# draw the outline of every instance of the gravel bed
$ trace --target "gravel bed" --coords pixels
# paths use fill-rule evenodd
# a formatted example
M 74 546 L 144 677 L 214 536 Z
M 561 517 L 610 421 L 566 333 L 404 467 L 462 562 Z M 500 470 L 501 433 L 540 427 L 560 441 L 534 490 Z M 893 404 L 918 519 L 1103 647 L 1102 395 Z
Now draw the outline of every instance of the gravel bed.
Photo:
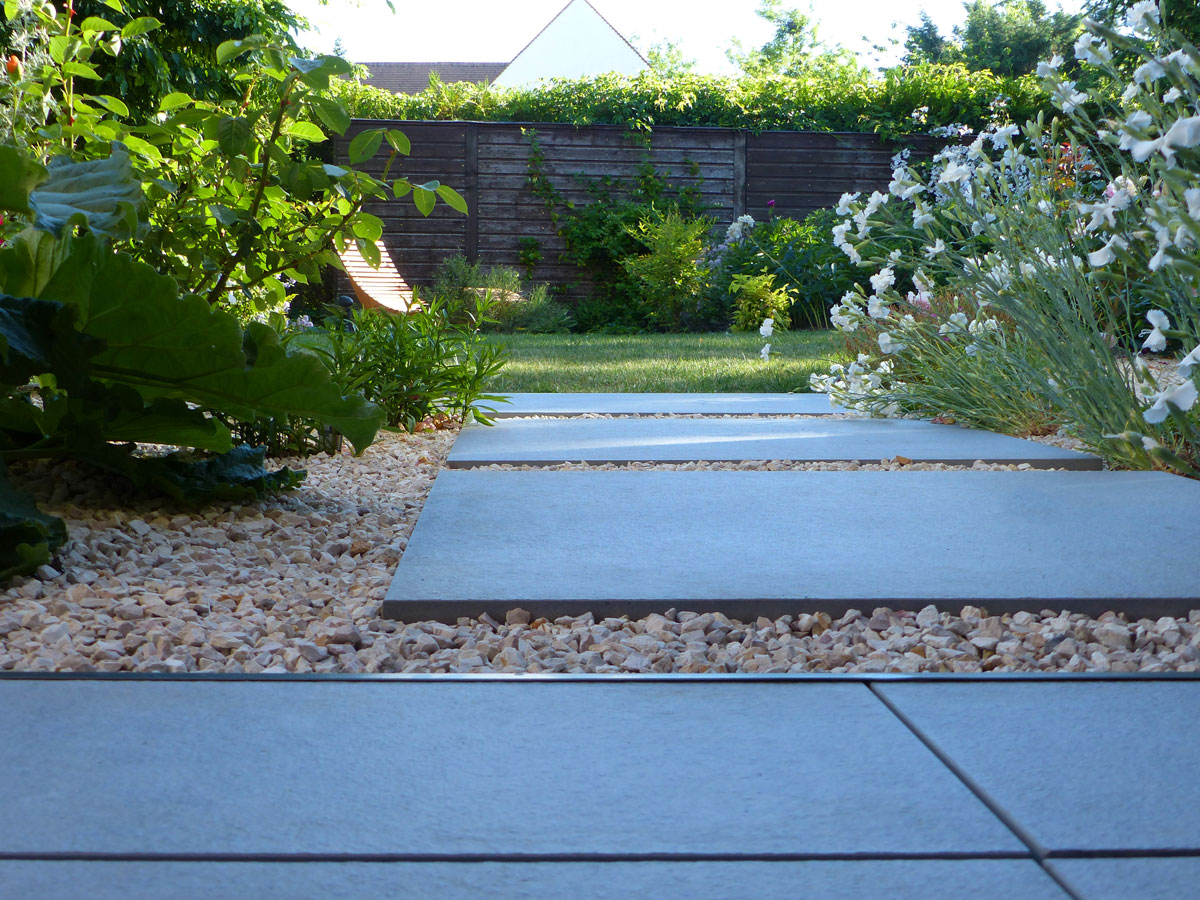
M 252 505 L 223 505 L 195 511 L 160 501 L 127 501 L 109 481 L 68 464 L 19 467 L 12 476 L 48 510 L 66 519 L 72 537 L 54 564 L 0 592 L 0 670 L 187 672 L 527 672 L 1200 671 L 1200 610 L 1184 618 L 1130 621 L 1112 613 L 1097 619 L 1050 610 L 990 617 L 981 609 L 851 612 L 835 621 L 820 613 L 744 622 L 701 611 L 669 611 L 637 620 L 583 617 L 531 621 L 528 613 L 514 609 L 503 623 L 486 618 L 449 625 L 431 622 L 403 623 L 378 618 L 378 608 L 430 486 L 456 434 L 450 430 L 412 435 L 385 434 L 359 459 L 347 455 L 281 462 L 309 469 L 309 479 L 299 490 Z M 862 470 L 953 467 L 892 462 L 856 464 Z M 730 464 L 646 465 L 646 469 L 730 468 Z M 803 468 L 853 468 L 855 463 L 797 465 Z M 798 466 L 768 462 L 750 467 Z

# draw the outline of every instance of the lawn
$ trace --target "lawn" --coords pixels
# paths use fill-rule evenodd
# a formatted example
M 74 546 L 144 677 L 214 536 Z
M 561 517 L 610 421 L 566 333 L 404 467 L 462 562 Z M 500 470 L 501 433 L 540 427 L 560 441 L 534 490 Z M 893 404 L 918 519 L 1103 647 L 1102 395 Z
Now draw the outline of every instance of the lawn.
M 765 341 L 756 333 L 738 334 L 546 335 L 495 335 L 488 339 L 508 347 L 510 358 L 488 388 L 500 392 L 767 392 L 808 391 L 808 375 L 813 372 L 827 373 L 830 362 L 844 358 L 841 336 L 829 331 L 800 331 L 774 334 L 770 362 L 764 362 L 759 354 Z

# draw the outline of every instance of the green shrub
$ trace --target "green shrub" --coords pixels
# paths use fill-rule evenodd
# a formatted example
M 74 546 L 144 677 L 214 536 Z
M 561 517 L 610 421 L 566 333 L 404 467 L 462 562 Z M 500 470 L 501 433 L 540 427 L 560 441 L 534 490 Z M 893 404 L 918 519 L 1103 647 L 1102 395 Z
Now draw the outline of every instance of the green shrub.
M 362 394 L 384 410 L 386 425 L 412 430 L 427 419 L 445 416 L 462 419 L 470 412 L 480 421 L 487 422 L 489 409 L 478 404 L 500 398 L 485 392 L 483 383 L 502 368 L 504 348 L 486 343 L 478 325 L 487 318 L 493 301 L 486 293 L 463 303 L 437 298 L 426 299 L 416 311 L 402 315 L 376 310 L 356 310 L 348 317 L 333 316 L 326 320 L 324 332 L 297 339 L 320 357 L 335 380 L 344 390 Z
M 792 325 L 815 328 L 828 325 L 828 307 L 867 276 L 850 264 L 832 243 L 832 227 L 838 220 L 833 210 L 818 210 L 802 220 L 780 217 L 759 224 L 749 217 L 743 217 L 731 227 L 724 242 L 709 254 L 712 273 L 703 308 L 712 327 L 725 327 L 733 314 L 734 280 L 741 276 L 768 275 L 789 294 L 788 318 Z
M 775 276 L 771 274 L 750 275 L 739 274 L 732 277 L 730 289 L 735 298 L 732 331 L 758 331 L 765 319 L 772 318 L 774 330 L 785 331 L 790 327 L 789 308 L 791 304 L 791 289 L 787 286 L 777 287 Z
M 1013 121 L 1025 121 L 1048 107 L 1048 100 L 1034 77 L 1003 78 L 986 71 L 972 72 L 961 65 L 924 65 L 893 68 L 880 77 L 863 72 L 849 79 L 845 72 L 820 73 L 802 78 L 775 76 L 732 78 L 690 74 L 666 77 L 650 71 L 636 76 L 605 75 L 575 80 L 555 79 L 532 88 L 510 89 L 465 83 L 437 84 L 416 95 L 398 95 L 351 81 L 337 81 L 332 90 L 358 118 L 424 120 L 460 120 L 622 125 L 633 131 L 645 131 L 657 126 L 723 126 L 753 131 L 790 130 L 878 132 L 886 136 L 919 132 L 932 126 L 964 123 L 978 130 L 991 120 L 991 103 L 1004 95 Z M 914 109 L 929 106 L 927 120 L 913 119 Z
M 707 268 L 702 261 L 705 239 L 713 224 L 712 219 L 687 217 L 674 210 L 663 215 L 644 218 L 628 231 L 647 249 L 646 253 L 624 257 L 620 262 L 637 291 L 637 302 L 647 323 L 658 330 L 677 331 L 686 328 L 688 312 L 696 307 L 706 282 Z

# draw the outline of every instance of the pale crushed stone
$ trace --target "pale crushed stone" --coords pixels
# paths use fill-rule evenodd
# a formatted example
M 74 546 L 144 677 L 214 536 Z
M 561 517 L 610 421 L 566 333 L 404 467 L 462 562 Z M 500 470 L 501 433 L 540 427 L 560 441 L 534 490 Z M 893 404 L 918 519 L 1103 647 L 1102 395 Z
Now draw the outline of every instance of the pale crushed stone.
M 936 610 L 851 612 L 833 622 L 825 613 L 743 623 L 712 613 L 672 610 L 638 620 L 581 617 L 531 621 L 528 613 L 514 609 L 503 624 L 490 619 L 405 624 L 378 618 L 378 608 L 430 486 L 455 436 L 451 430 L 410 435 L 386 434 L 359 459 L 345 455 L 281 462 L 308 468 L 309 479 L 299 490 L 248 506 L 233 504 L 194 511 L 157 501 L 125 502 L 107 480 L 68 465 L 39 465 L 13 473 L 49 511 L 66 518 L 72 536 L 54 568 L 15 582 L 0 594 L 0 670 L 189 672 L 592 672 L 1137 671 L 1200 671 L 1200 610 L 1185 618 L 1131 621 L 1110 613 L 1098 619 L 1050 610 L 995 617 L 968 605 L 955 614 Z M 951 466 L 887 463 L 637 465 L 638 469 L 947 469 Z

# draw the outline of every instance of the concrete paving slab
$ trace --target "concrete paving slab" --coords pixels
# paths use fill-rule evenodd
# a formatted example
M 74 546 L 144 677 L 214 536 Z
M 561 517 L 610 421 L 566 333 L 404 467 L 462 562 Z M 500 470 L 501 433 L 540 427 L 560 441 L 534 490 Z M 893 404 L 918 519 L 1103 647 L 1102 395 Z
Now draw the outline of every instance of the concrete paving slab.
M 792 418 L 584 419 L 577 418 L 521 419 L 501 421 L 492 426 L 473 425 L 462 429 L 447 459 L 449 467 L 468 467 L 504 463 L 550 465 L 568 462 L 598 463 L 781 460 L 810 462 L 884 459 L 900 455 L 915 461 L 969 466 L 976 460 L 1005 464 L 1026 464 L 1039 468 L 1101 469 L 1099 457 L 1000 434 L 915 420 L 817 417 Z
M 1200 857 L 1184 858 L 1136 858 L 1056 860 L 1050 864 L 1075 890 L 1083 900 L 1177 900 L 1196 895 L 1200 888 Z
M 767 683 L 294 682 L 113 681 L 0 681 L 5 740 L 0 743 L 0 784 L 5 785 L 0 847 L 5 854 L 278 854 L 439 856 L 580 855 L 634 859 L 650 854 L 729 855 L 800 854 L 1024 854 L 1025 847 L 862 684 L 802 685 L 783 691 Z
M 915 900 L 961 896 L 965 884 L 975 900 L 1066 900 L 1067 896 L 1032 860 L 895 860 L 891 861 L 556 863 L 261 863 L 0 862 L 0 881 L 13 896 L 41 900 L 128 900 L 147 897 L 225 900 L 287 900 L 353 897 L 357 900 L 390 900 L 411 897 L 463 900 L 495 897 L 507 900 L 627 900 L 633 898 L 689 898 L 693 900 L 740 897 L 758 900 L 796 900 L 801 897 L 847 900 Z
M 1200 683 L 1170 682 L 1049 683 L 881 684 L 874 687 L 1051 853 L 1173 850 L 1200 851 L 1200 715 Z M 1119 896 L 1143 898 L 1136 890 Z
M 814 610 L 841 612 L 884 605 L 912 608 L 938 601 L 957 611 L 966 601 L 997 612 L 1053 607 L 1097 614 L 1115 608 L 1153 617 L 1200 606 L 1200 554 L 1179 551 L 1195 545 L 1200 506 L 1200 483 L 1161 473 L 1115 472 L 541 472 L 443 471 L 435 482 L 386 597 L 384 615 L 409 621 L 475 616 L 485 611 L 499 618 L 516 605 L 539 615 L 642 615 L 668 608 L 718 610 L 742 620 Z
M 844 410 L 832 404 L 829 395 L 806 393 L 663 393 L 517 393 L 508 395 L 510 403 L 495 404 L 497 417 L 526 416 L 575 416 L 590 413 L 616 415 L 651 415 L 663 413 L 725 415 L 826 415 Z

